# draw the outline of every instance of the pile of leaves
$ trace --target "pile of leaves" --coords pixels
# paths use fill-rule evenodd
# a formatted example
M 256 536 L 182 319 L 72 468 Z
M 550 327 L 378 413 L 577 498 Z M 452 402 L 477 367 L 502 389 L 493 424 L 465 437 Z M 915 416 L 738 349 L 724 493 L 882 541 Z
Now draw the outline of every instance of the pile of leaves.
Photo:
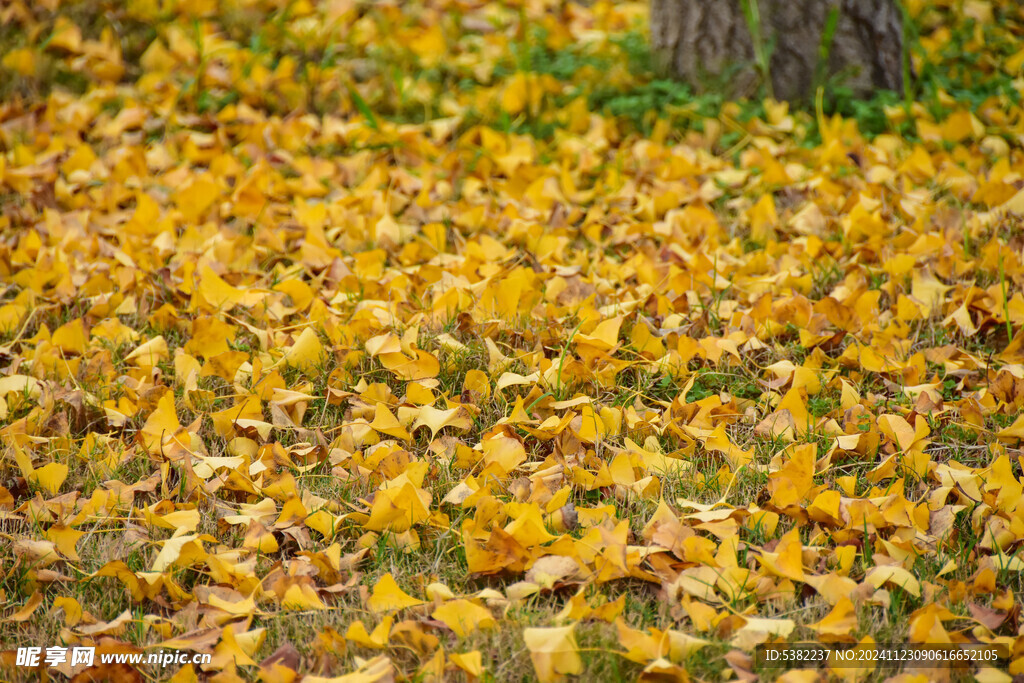
M 17 646 L 96 646 L 99 652 L 185 651 L 213 655 L 208 664 L 142 669 L 150 679 L 234 681 L 555 680 L 582 673 L 594 680 L 756 680 L 755 646 L 772 642 L 1000 644 L 1009 658 L 976 671 L 913 670 L 906 681 L 969 675 L 993 683 L 1024 674 L 1022 448 L 1024 436 L 1024 109 L 1024 7 L 1014 0 L 909 1 L 911 56 L 922 79 L 908 91 L 853 103 L 835 83 L 805 110 L 769 101 L 724 102 L 657 79 L 644 48 L 645 3 L 451 0 L 369 3 L 353 0 L 173 0 L 121 3 L 13 0 L 0 7 L 0 634 L 5 680 L 36 675 L 14 664 Z M 876 680 L 898 673 L 873 666 L 787 674 Z M 82 673 L 63 663 L 48 673 Z

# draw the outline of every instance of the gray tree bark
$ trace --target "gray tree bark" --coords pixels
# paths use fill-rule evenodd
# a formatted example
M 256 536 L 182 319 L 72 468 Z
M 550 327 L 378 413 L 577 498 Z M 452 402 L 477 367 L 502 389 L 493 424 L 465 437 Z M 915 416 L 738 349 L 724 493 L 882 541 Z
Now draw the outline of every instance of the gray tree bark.
M 860 97 L 879 89 L 903 90 L 903 44 L 902 14 L 896 0 L 749 0 L 758 4 L 760 21 L 759 45 L 770 58 L 768 69 L 774 96 L 780 100 L 796 100 L 813 96 L 817 73 L 851 88 Z M 651 35 L 653 52 L 663 72 L 689 83 L 699 91 L 719 89 L 734 97 L 754 95 L 763 77 L 757 65 L 756 48 L 742 4 L 748 0 L 651 0 Z M 838 12 L 838 22 L 824 63 L 818 66 L 824 28 L 834 7 Z

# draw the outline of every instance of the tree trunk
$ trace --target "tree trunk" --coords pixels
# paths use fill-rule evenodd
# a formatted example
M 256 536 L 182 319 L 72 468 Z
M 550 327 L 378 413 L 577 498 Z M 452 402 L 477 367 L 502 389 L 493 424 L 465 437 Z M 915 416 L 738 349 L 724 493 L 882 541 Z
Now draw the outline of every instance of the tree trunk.
M 651 0 L 651 33 L 653 53 L 663 71 L 690 84 L 699 91 L 719 89 L 732 96 L 752 96 L 763 79 L 757 57 L 758 51 L 767 62 L 773 94 L 778 100 L 795 100 L 813 96 L 813 90 L 826 78 L 850 88 L 861 97 L 878 89 L 903 90 L 903 44 L 902 15 L 896 0 Z M 757 2 L 760 39 L 755 45 L 743 5 Z M 836 28 L 829 45 L 822 37 L 832 11 L 838 11 Z M 819 55 L 824 48 L 826 57 L 819 66 Z

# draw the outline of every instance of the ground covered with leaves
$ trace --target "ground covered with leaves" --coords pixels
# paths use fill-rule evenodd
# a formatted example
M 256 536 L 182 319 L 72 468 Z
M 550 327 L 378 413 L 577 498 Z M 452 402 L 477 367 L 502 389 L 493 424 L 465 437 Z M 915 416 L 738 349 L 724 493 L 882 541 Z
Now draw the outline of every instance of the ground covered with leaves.
M 908 2 L 915 86 L 860 103 L 831 82 L 802 109 L 767 101 L 725 102 L 655 77 L 646 51 L 644 3 L 594 2 L 176 0 L 104 4 L 53 0 L 0 6 L 0 645 L 0 678 L 36 676 L 13 662 L 16 647 L 96 645 L 102 653 L 183 650 L 213 655 L 206 665 L 141 669 L 147 680 L 377 681 L 635 679 L 654 681 L 774 679 L 752 659 L 760 642 L 1000 643 L 1010 657 L 981 671 L 919 670 L 903 673 L 910 681 L 973 676 L 994 683 L 1024 674 L 1021 441 L 1024 436 L 1024 230 L 1023 7 L 1013 0 Z M 883 679 L 898 672 L 870 667 L 788 673 L 789 680 Z M 136 681 L 133 671 L 99 672 Z

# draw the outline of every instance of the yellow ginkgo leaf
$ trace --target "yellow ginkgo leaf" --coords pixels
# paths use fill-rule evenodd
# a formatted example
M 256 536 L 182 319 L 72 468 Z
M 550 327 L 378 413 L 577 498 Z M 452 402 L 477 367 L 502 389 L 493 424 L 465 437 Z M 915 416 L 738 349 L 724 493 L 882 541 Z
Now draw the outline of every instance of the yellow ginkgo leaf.
M 374 629 L 371 633 L 367 632 L 366 628 L 361 620 L 357 620 L 351 623 L 345 634 L 345 638 L 360 646 L 375 649 L 382 649 L 387 646 L 392 626 L 395 620 L 390 616 L 386 616 Z
M 51 495 L 56 495 L 67 478 L 69 469 L 67 464 L 56 462 L 51 462 L 39 468 L 36 468 L 29 477 L 30 481 L 43 489 Z
M 225 626 L 221 633 L 221 638 L 214 649 L 211 664 L 218 668 L 223 668 L 229 665 L 240 666 L 254 666 L 258 663 L 253 659 L 259 646 L 265 638 L 265 629 L 260 628 L 253 631 L 245 631 L 243 623 L 236 623 Z
M 80 603 L 74 598 L 66 596 L 56 596 L 53 601 L 53 610 L 63 610 L 64 616 L 64 622 L 67 627 L 74 627 L 79 623 L 83 615 L 83 609 Z
M 310 327 L 305 327 L 291 346 L 287 348 L 284 354 L 276 365 L 286 365 L 296 367 L 309 373 L 323 361 L 323 347 L 315 330 Z
M 32 49 L 27 47 L 9 50 L 0 61 L 0 65 L 16 72 L 22 76 L 30 76 L 35 73 L 37 66 L 36 55 Z
M 64 324 L 55 330 L 51 339 L 52 343 L 60 348 L 64 353 L 81 354 L 85 353 L 88 343 L 88 334 L 83 320 L 77 319 Z
M 265 299 L 265 293 L 233 286 L 226 281 L 208 265 L 204 265 L 200 270 L 197 287 L 195 291 L 201 298 L 207 310 L 211 309 L 215 311 L 228 310 L 236 306 L 249 307 Z
M 403 353 L 384 353 L 379 356 L 381 364 L 401 380 L 421 380 L 436 377 L 440 369 L 440 365 L 436 357 L 430 353 L 421 349 L 413 349 L 414 357 L 410 358 Z
M 791 619 L 778 619 L 755 617 L 743 617 L 745 624 L 734 633 L 731 641 L 733 645 L 742 649 L 751 650 L 758 644 L 762 643 L 772 637 L 787 638 L 796 627 L 796 622 Z
M 173 393 L 167 390 L 159 400 L 155 409 L 150 414 L 142 428 L 141 432 L 144 437 L 145 446 L 151 453 L 159 452 L 162 444 L 169 438 L 173 437 L 181 427 L 176 411 Z
M 527 75 L 523 72 L 516 72 L 516 74 L 507 82 L 502 90 L 501 99 L 501 109 L 512 116 L 518 115 L 526 108 L 529 102 L 529 97 Z
M 394 680 L 395 671 L 391 659 L 383 655 L 379 655 L 364 662 L 356 658 L 356 662 L 361 662 L 353 672 L 335 677 L 326 677 L 307 675 L 302 678 L 302 683 L 388 683 Z M 361 642 L 355 637 L 349 638 L 367 647 L 375 647 L 379 649 L 385 645 L 375 646 L 378 641 L 369 636 L 369 641 L 374 645 L 365 645 L 366 639 Z M 357 625 L 362 627 L 361 622 L 354 622 L 353 626 Z M 375 635 L 380 627 L 374 631 Z M 386 644 L 386 637 L 382 643 Z M 363 634 L 366 628 L 362 628 Z
M 314 610 L 321 610 L 326 609 L 326 606 L 319 597 L 313 587 L 307 584 L 293 584 L 286 591 L 281 600 L 281 606 L 286 609 L 299 611 Z
M 472 425 L 472 420 L 463 408 L 458 407 L 447 410 L 441 410 L 425 404 L 419 410 L 417 417 L 412 426 L 412 431 L 421 426 L 429 427 L 432 440 L 440 430 L 447 426 L 462 430 L 469 429 Z
M 828 615 L 816 623 L 807 625 L 807 627 L 817 632 L 825 642 L 836 641 L 855 642 L 855 631 L 858 625 L 855 607 L 848 597 L 844 597 L 836 604 Z
M 220 195 L 220 189 L 214 180 L 205 173 L 194 178 L 175 193 L 173 199 L 175 203 L 187 222 L 194 223 L 201 217 Z
M 391 574 L 387 573 L 378 580 L 368 601 L 367 605 L 371 611 L 376 613 L 397 610 L 424 604 L 424 601 L 415 598 L 402 591 Z
M 920 596 L 921 592 L 920 582 L 912 573 L 902 567 L 894 565 L 884 565 L 871 568 L 865 575 L 864 581 L 877 589 L 887 583 L 900 588 L 915 596 Z
M 432 617 L 442 622 L 447 626 L 459 637 L 465 637 L 477 630 L 495 628 L 497 623 L 489 610 L 466 599 L 457 599 L 448 601 L 433 611 Z
M 80 560 L 76 548 L 77 541 L 86 533 L 63 525 L 52 525 L 46 532 L 46 538 L 54 543 L 60 552 L 69 559 L 76 562 Z
M 1011 443 L 1018 443 L 1024 439 L 1024 414 L 1017 417 L 1012 424 L 996 432 L 996 436 L 999 440 Z
M 374 418 L 370 425 L 377 432 L 403 440 L 409 441 L 413 438 L 406 429 L 383 402 L 376 404 Z
M 162 335 L 158 335 L 141 344 L 125 356 L 125 360 L 141 366 L 152 367 L 169 357 L 167 341 Z
M 805 575 L 803 567 L 802 552 L 803 547 L 799 537 L 799 530 L 794 528 L 781 538 L 774 552 L 762 552 L 759 560 L 772 574 L 798 581 L 804 581 Z
M 617 345 L 617 341 L 620 328 L 624 319 L 623 316 L 618 316 L 599 323 L 590 334 L 577 334 L 573 340 L 578 344 L 586 344 L 602 351 L 609 351 Z
M 566 675 L 581 674 L 583 666 L 574 632 L 575 623 L 564 627 L 526 628 L 523 632 L 523 637 L 531 658 L 538 680 L 544 683 L 564 680 Z
M 469 675 L 478 678 L 483 677 L 484 669 L 482 656 L 479 650 L 474 650 L 466 653 L 456 653 L 449 655 L 449 660 L 458 667 Z
M 35 591 L 18 610 L 6 617 L 6 620 L 16 623 L 21 623 L 29 620 L 43 602 L 43 596 L 41 592 Z

